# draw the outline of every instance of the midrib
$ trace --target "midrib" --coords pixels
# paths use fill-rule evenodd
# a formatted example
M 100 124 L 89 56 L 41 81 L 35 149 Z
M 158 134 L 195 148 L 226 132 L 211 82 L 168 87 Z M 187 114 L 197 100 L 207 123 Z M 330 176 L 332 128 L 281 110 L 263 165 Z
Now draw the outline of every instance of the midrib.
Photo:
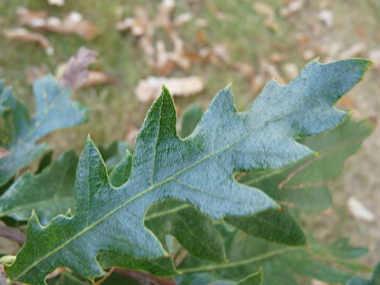
M 325 88 L 337 79 L 338 77 L 352 69 L 354 68 L 352 67 L 343 72 L 338 76 L 337 76 L 327 84 L 319 89 L 308 97 L 297 104 L 287 112 L 277 117 L 270 121 L 267 121 L 258 127 L 230 144 L 223 148 L 219 150 L 204 157 L 198 161 L 192 164 L 180 171 L 174 174 L 170 177 L 157 184 L 152 185 L 132 198 L 113 210 L 107 214 L 102 218 L 90 225 L 86 227 L 71 238 L 62 244 L 53 251 L 47 254 L 34 262 L 28 267 L 18 275 L 17 275 L 13 281 L 17 281 L 20 277 L 26 273 L 43 260 L 47 258 L 60 250 L 80 236 L 88 231 L 92 229 L 106 219 L 111 216 L 119 210 L 135 200 L 156 188 L 160 186 L 169 182 L 179 175 L 188 170 L 194 167 L 200 163 L 221 152 L 230 148 L 234 145 L 253 133 L 258 130 L 272 122 L 278 121 L 291 113 L 302 104 L 308 101 L 316 94 L 321 90 Z M 258 191 L 262 190 L 256 189 Z M 55 221 L 53 219 L 51 222 Z

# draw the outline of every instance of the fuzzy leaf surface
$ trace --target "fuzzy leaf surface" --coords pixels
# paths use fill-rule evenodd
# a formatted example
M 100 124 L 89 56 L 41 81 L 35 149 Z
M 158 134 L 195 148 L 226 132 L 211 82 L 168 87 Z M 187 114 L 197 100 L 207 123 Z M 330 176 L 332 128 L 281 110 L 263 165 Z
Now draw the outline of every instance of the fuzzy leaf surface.
M 25 106 L 16 99 L 9 88 L 3 90 L 1 94 L 1 107 L 9 109 L 3 112 L 4 125 L 0 127 L 0 147 L 7 149 L 11 154 L 4 158 L 0 159 L 0 185 L 5 184 L 17 171 L 30 163 L 44 152 L 48 147 L 44 144 L 34 144 L 40 139 L 52 131 L 81 124 L 87 121 L 87 115 L 88 109 L 75 102 L 69 100 L 70 90 L 60 87 L 52 76 L 46 76 L 35 81 L 33 87 L 37 102 L 37 107 L 35 116 L 31 118 L 28 111 Z
M 74 151 L 70 151 L 65 153 L 56 161 L 52 164 L 46 167 L 41 173 L 34 175 L 28 172 L 17 179 L 5 193 L 0 198 L 0 217 L 9 216 L 20 221 L 29 219 L 33 210 L 36 212 L 42 225 L 47 225 L 53 218 L 59 214 L 65 214 L 68 210 L 74 206 L 74 193 L 76 170 L 78 158 Z
M 193 206 L 180 200 L 169 198 L 162 201 L 155 203 L 149 207 L 144 217 L 144 223 L 155 235 L 160 241 L 164 248 L 168 251 L 166 243 L 166 235 L 173 235 L 182 245 L 186 249 L 195 256 L 207 260 L 217 262 L 223 262 L 226 260 L 224 246 L 223 242 L 219 233 L 215 227 L 211 218 L 203 214 Z M 122 185 L 128 181 L 132 165 L 132 156 L 128 151 L 125 157 L 112 171 L 110 175 L 110 180 L 111 184 L 118 187 Z
M 75 213 L 72 217 L 58 216 L 46 227 L 42 227 L 34 213 L 28 224 L 26 242 L 12 266 L 8 267 L 7 273 L 11 280 L 32 284 L 45 284 L 44 277 L 58 267 L 69 267 L 90 280 L 105 274 L 96 259 L 100 251 L 108 256 L 108 266 L 120 266 L 121 259 L 127 268 L 136 266 L 135 260 L 139 261 L 139 269 L 150 270 L 150 261 L 166 257 L 167 253 L 158 240 L 143 224 L 143 218 L 148 206 L 165 198 L 176 198 L 195 205 L 202 212 L 213 218 L 220 219 L 227 215 L 243 216 L 278 206 L 272 199 L 258 189 L 241 184 L 234 180 L 234 173 L 240 171 L 259 171 L 279 168 L 312 154 L 310 149 L 296 142 L 294 138 L 314 135 L 333 127 L 342 121 L 347 113 L 334 109 L 335 102 L 358 82 L 370 64 L 368 60 L 352 59 L 320 65 L 317 61 L 309 63 L 289 85 L 281 86 L 275 81 L 270 81 L 248 111 L 239 113 L 235 108 L 231 91 L 227 88 L 219 92 L 193 133 L 182 141 L 176 133 L 176 112 L 171 96 L 165 88 L 149 111 L 143 126 L 137 137 L 130 179 L 117 189 L 110 184 L 106 168 L 98 150 L 89 138 L 79 162 L 76 181 Z M 165 268 L 159 275 L 172 275 L 176 273 Z

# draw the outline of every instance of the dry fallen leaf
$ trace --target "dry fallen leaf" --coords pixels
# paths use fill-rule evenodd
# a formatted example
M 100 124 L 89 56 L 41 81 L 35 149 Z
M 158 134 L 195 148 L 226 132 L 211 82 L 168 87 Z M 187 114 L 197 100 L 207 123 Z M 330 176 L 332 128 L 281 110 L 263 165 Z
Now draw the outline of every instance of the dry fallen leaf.
M 88 40 L 91 40 L 95 38 L 98 32 L 98 27 L 83 18 L 83 16 L 79 13 L 74 11 L 72 12 L 62 20 L 56 17 L 47 17 L 46 11 L 30 11 L 26 8 L 22 7 L 17 10 L 18 20 L 21 25 L 25 25 L 42 32 L 54 32 L 60 34 L 75 34 L 80 36 Z
M 7 150 L 5 148 L 1 148 L 0 146 L 0 159 L 10 155 L 11 153 Z
M 258 14 L 263 15 L 269 18 L 273 19 L 275 16 L 275 11 L 273 7 L 268 4 L 264 2 L 261 2 L 257 1 L 259 2 L 254 2 L 252 6 L 253 10 Z
M 110 76 L 106 73 L 102 71 L 90 70 L 88 72 L 88 77 L 87 79 L 82 86 L 83 87 L 87 87 L 95 85 L 114 84 L 118 83 L 117 82 L 117 80 Z
M 181 14 L 174 19 L 173 21 L 173 25 L 176 27 L 180 26 L 186 23 L 187 23 L 193 19 L 193 14 L 191 12 L 188 12 Z
M 192 76 L 181 78 L 176 78 L 154 77 L 151 76 L 144 80 L 141 80 L 136 88 L 135 92 L 138 99 L 142 102 L 150 102 L 156 99 L 160 94 L 162 90 L 162 83 L 166 86 L 170 92 L 172 96 L 187 96 L 196 94 L 200 92 L 204 89 L 205 85 L 203 80 L 198 76 Z
M 356 57 L 360 55 L 365 51 L 367 50 L 367 44 L 363 42 L 359 43 L 358 43 L 345 50 L 338 55 L 338 59 L 345 59 L 353 57 Z
M 333 24 L 333 14 L 331 10 L 323 10 L 317 15 L 318 20 L 325 24 L 327 27 L 331 27 Z
M 47 11 L 29 11 L 27 8 L 23 7 L 19 7 L 16 11 L 17 17 L 18 15 L 18 20 L 19 24 L 31 27 L 32 28 L 39 28 L 44 26 L 46 22 L 47 15 Z
M 209 25 L 209 21 L 206 19 L 198 18 L 195 20 L 195 24 L 199 27 L 207 27 Z
M 286 76 L 289 80 L 293 80 L 299 73 L 298 67 L 293 63 L 287 63 L 283 65 L 284 72 Z
M 23 28 L 14 28 L 16 29 L 5 30 L 4 33 L 5 37 L 12 39 L 21 40 L 27 42 L 33 42 L 37 43 L 44 48 L 45 52 L 49 55 L 53 55 L 54 53 L 54 49 L 47 38 L 40 34 L 35 32 L 31 32 Z
M 298 11 L 301 10 L 305 2 L 304 0 L 295 0 L 297 1 L 292 1 L 287 4 L 287 6 L 281 8 L 280 12 L 282 16 L 288 17 Z
M 268 28 L 273 32 L 276 32 L 278 30 L 279 26 L 277 22 L 275 20 L 271 19 L 270 20 L 269 18 L 264 21 L 264 25 Z
M 61 86 L 68 87 L 75 90 L 81 87 L 85 84 L 89 77 L 89 72 L 87 68 L 90 64 L 95 62 L 98 56 L 98 52 L 82 47 L 78 51 L 76 56 L 71 57 L 68 63 L 61 79 L 59 82 Z
M 369 222 L 375 221 L 375 217 L 373 213 L 367 208 L 363 205 L 361 201 L 359 201 L 356 197 L 352 196 L 348 199 L 348 201 L 347 202 L 350 214 L 357 219 Z
M 170 25 L 171 24 L 171 20 L 170 18 L 173 11 L 175 7 L 175 1 L 173 0 L 162 0 L 162 1 L 158 8 L 158 12 L 154 22 L 156 26 L 161 26 L 166 27 Z
M 48 0 L 48 2 L 50 5 L 63 6 L 65 4 L 65 0 Z
M 73 11 L 67 16 L 63 20 L 63 21 L 58 23 L 57 18 L 48 18 L 48 19 L 44 28 L 49 31 L 61 34 L 75 34 L 80 36 L 88 40 L 93 40 L 96 36 L 98 32 L 98 27 L 83 18 L 81 14 L 77 12 Z
M 274 63 L 279 63 L 283 61 L 284 61 L 285 57 L 283 54 L 277 53 L 273 53 L 268 56 L 268 60 Z
M 312 49 L 308 49 L 306 50 L 302 53 L 302 57 L 303 56 L 305 60 L 309 61 L 315 58 L 316 57 L 315 53 Z
M 369 55 L 368 58 L 372 61 L 374 62 L 374 67 L 378 69 L 380 69 L 380 49 L 376 49 L 378 50 L 373 50 L 369 51 Z

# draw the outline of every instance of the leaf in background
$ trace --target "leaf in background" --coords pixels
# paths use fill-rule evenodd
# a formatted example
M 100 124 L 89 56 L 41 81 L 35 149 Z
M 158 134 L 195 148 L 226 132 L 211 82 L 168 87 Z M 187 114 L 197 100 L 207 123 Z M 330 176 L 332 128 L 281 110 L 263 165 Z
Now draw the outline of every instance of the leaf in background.
M 87 116 L 88 108 L 84 107 L 77 103 L 69 100 L 70 90 L 58 86 L 55 80 L 51 75 L 46 77 L 36 80 L 33 87 L 37 102 L 37 108 L 35 117 L 31 118 L 27 110 L 12 94 L 13 92 L 8 88 L 4 90 L 1 95 L 1 105 L 10 109 L 3 114 L 5 125 L 0 127 L 0 146 L 8 150 L 12 154 L 0 160 L 0 185 L 4 184 L 15 175 L 17 171 L 30 163 L 45 151 L 47 146 L 43 144 L 34 145 L 37 141 L 52 131 L 63 128 L 75 126 L 83 123 L 87 121 Z
M 115 141 L 107 148 L 109 149 L 103 148 L 101 149 L 103 150 L 99 150 L 105 163 L 108 170 L 110 171 L 117 165 L 126 157 L 127 153 L 133 153 L 133 149 L 128 143 L 121 141 Z
M 226 257 L 223 242 L 220 235 L 214 225 L 212 219 L 203 214 L 191 205 L 176 199 L 167 199 L 162 202 L 156 203 L 149 207 L 144 219 L 145 226 L 153 232 L 164 246 L 164 248 L 168 251 L 166 244 L 166 234 L 172 234 L 180 243 L 184 247 L 192 254 L 202 259 L 214 262 L 226 262 Z
M 59 84 L 64 87 L 68 87 L 74 90 L 78 89 L 85 84 L 89 76 L 89 72 L 87 68 L 90 64 L 95 62 L 99 54 L 95 51 L 91 50 L 84 47 L 81 47 L 78 51 L 76 56 L 71 57 L 68 63 L 60 81 L 59 80 Z
M 37 170 L 35 174 L 39 174 L 44 169 L 52 163 L 53 156 L 53 152 L 55 151 L 48 151 L 41 159 L 39 163 L 39 165 Z
M 0 217 L 9 216 L 17 220 L 28 220 L 31 216 L 33 210 L 38 214 L 41 224 L 46 225 L 56 216 L 60 214 L 65 214 L 69 208 L 73 208 L 74 204 L 74 194 L 75 176 L 78 158 L 74 151 L 70 151 L 63 154 L 59 159 L 49 166 L 44 169 L 41 173 L 34 175 L 28 172 L 17 179 L 15 183 L 0 197 Z
M 4 36 L 9 39 L 18 40 L 20 40 L 26 42 L 34 42 L 39 44 L 45 51 L 47 55 L 53 55 L 54 53 L 54 49 L 50 42 L 46 37 L 41 34 L 35 32 L 31 32 L 23 28 L 13 28 L 15 29 L 5 30 L 4 32 Z
M 201 119 L 203 114 L 203 111 L 201 106 L 195 103 L 194 103 L 184 110 L 182 118 L 182 122 L 180 132 L 180 136 L 181 138 L 185 138 L 191 134 L 194 130 Z
M 240 231 L 235 231 L 230 233 L 222 229 L 221 231 L 225 240 L 226 251 L 229 262 L 225 264 L 214 264 L 202 261 L 192 256 L 188 255 L 177 270 L 184 271 L 184 274 L 176 277 L 177 285 L 183 285 L 194 284 L 201 285 L 205 285 L 213 281 L 224 279 L 237 281 L 252 273 L 262 268 L 263 276 L 262 285 L 294 285 L 299 284 L 296 279 L 295 275 L 301 275 L 311 279 L 315 279 L 334 284 L 339 283 L 345 283 L 348 279 L 352 277 L 352 274 L 328 267 L 334 259 L 326 260 L 326 253 L 317 256 L 313 251 L 313 245 L 311 245 L 311 249 L 295 247 L 288 247 L 271 243 L 246 235 Z M 332 246 L 329 246 L 325 252 Z
M 238 178 L 239 182 L 250 186 L 259 188 L 279 203 L 311 211 L 321 211 L 330 207 L 332 203 L 331 195 L 327 183 L 331 179 L 336 178 L 341 172 L 345 159 L 354 154 L 359 150 L 364 139 L 368 137 L 373 131 L 376 126 L 376 121 L 372 118 L 356 121 L 347 118 L 343 123 L 336 127 L 321 134 L 312 137 L 299 139 L 299 142 L 318 153 L 318 156 L 311 156 L 289 166 L 281 169 L 249 174 L 242 176 Z
M 276 203 L 261 191 L 236 182 L 232 174 L 238 171 L 259 171 L 279 168 L 312 154 L 310 149 L 296 142 L 293 138 L 315 135 L 340 123 L 347 114 L 334 108 L 334 103 L 358 82 L 370 65 L 368 60 L 353 59 L 320 65 L 316 60 L 307 65 L 296 79 L 282 87 L 275 80 L 270 81 L 248 111 L 239 113 L 235 108 L 231 91 L 227 88 L 219 92 L 194 132 L 186 140 L 181 140 L 176 133 L 176 113 L 173 101 L 167 89 L 163 88 L 163 92 L 151 107 L 141 130 L 137 137 L 130 178 L 127 183 L 117 189 L 111 186 L 104 163 L 99 152 L 89 138 L 81 156 L 77 170 L 75 214 L 71 217 L 58 216 L 45 227 L 41 226 L 35 213 L 30 218 L 27 229 L 27 240 L 14 263 L 8 268 L 7 273 L 11 280 L 34 284 L 45 284 L 44 277 L 58 267 L 69 267 L 90 280 L 105 274 L 95 259 L 100 251 L 107 256 L 108 266 L 142 269 L 151 272 L 151 260 L 165 259 L 168 254 L 159 242 L 143 224 L 143 217 L 149 205 L 168 197 L 176 198 L 193 204 L 204 213 L 216 219 L 220 219 L 227 215 L 241 216 L 276 207 Z M 174 269 L 167 271 L 155 272 L 156 275 L 175 275 Z
M 375 267 L 373 271 L 371 280 L 366 280 L 361 277 L 358 275 L 349 280 L 349 282 L 345 285 L 379 285 L 380 283 L 380 261 Z

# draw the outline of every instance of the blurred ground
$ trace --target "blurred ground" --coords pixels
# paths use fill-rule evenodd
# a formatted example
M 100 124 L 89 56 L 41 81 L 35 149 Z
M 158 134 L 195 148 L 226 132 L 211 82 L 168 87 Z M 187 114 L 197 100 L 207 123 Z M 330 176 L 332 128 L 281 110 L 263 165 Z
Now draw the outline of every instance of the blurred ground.
M 27 84 L 27 69 L 44 66 L 50 72 L 54 74 L 58 65 L 67 62 L 82 45 L 99 52 L 99 59 L 91 68 L 105 71 L 119 82 L 115 85 L 93 86 L 79 90 L 73 95 L 74 99 L 91 108 L 90 122 L 84 126 L 56 132 L 45 140 L 55 151 L 55 156 L 72 147 L 79 153 L 83 146 L 88 132 L 97 145 L 107 144 L 116 139 L 124 140 L 130 131 L 141 126 L 150 104 L 137 101 L 135 94 L 135 88 L 140 80 L 152 75 L 159 76 L 180 77 L 194 75 L 199 76 L 205 81 L 205 89 L 199 94 L 185 98 L 176 96 L 175 100 L 179 111 L 197 100 L 205 109 L 217 92 L 231 82 L 237 107 L 240 111 L 247 109 L 259 92 L 264 82 L 275 76 L 280 81 L 287 82 L 309 61 L 319 56 L 323 62 L 350 57 L 368 57 L 372 51 L 380 50 L 380 2 L 376 0 L 293 1 L 289 0 L 257 1 L 233 1 L 199 0 L 177 1 L 170 18 L 175 18 L 181 14 L 191 12 L 193 19 L 175 28 L 185 48 L 192 56 L 193 64 L 187 70 L 179 67 L 158 72 L 148 66 L 146 52 L 142 49 L 138 39 L 129 33 L 121 33 L 115 29 L 116 22 L 135 15 L 134 10 L 137 5 L 143 5 L 152 20 L 157 13 L 161 1 L 83 0 L 79 1 L 69 0 L 61 7 L 49 5 L 45 0 L 34 1 L 14 0 L 0 2 L 0 26 L 2 30 L 19 27 L 15 9 L 22 6 L 32 10 L 45 10 L 49 15 L 61 18 L 72 11 L 77 11 L 99 28 L 98 37 L 90 41 L 75 35 L 45 34 L 55 49 L 54 55 L 49 56 L 38 44 L 0 38 L 0 69 L 7 85 L 12 85 L 18 98 L 32 109 L 35 104 L 31 86 Z M 343 174 L 331 186 L 335 204 L 329 213 L 307 215 L 312 217 L 310 222 L 320 241 L 330 241 L 338 237 L 351 236 L 354 245 L 369 246 L 370 251 L 363 261 L 372 267 L 380 258 L 380 193 L 379 163 L 380 159 L 380 132 L 378 128 L 373 135 L 365 142 L 362 150 L 346 162 Z M 380 114 L 380 67 L 370 70 L 362 82 L 350 92 L 344 106 L 352 109 L 357 118 Z M 377 217 L 373 223 L 354 220 L 348 213 L 346 200 L 350 196 L 357 196 Z M 167 29 L 162 26 L 157 28 L 151 38 L 155 44 L 160 39 L 170 51 L 174 44 Z M 199 59 L 200 50 L 206 51 L 212 47 L 217 54 L 212 60 Z M 164 1 L 167 5 L 173 1 Z

